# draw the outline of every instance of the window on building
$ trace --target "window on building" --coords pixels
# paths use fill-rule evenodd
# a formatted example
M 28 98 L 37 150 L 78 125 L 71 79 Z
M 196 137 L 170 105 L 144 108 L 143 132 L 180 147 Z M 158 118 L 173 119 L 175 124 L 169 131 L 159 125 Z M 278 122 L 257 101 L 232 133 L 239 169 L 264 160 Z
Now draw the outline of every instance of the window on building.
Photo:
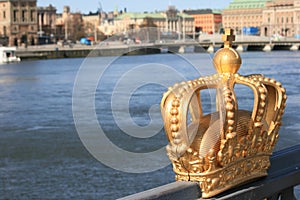
M 293 23 L 293 17 L 291 17 L 291 23 Z
M 290 18 L 286 17 L 286 23 L 289 23 L 289 19 Z
M 7 29 L 6 26 L 3 26 L 3 33 L 6 37 L 7 33 Z
M 16 22 L 17 22 L 17 15 L 18 11 L 16 10 L 14 10 L 13 13 L 13 21 Z
M 6 19 L 6 13 L 7 12 L 3 11 L 3 19 Z
M 22 22 L 24 22 L 28 19 L 26 19 L 26 15 L 27 11 L 26 10 L 22 10 Z
M 35 14 L 34 10 L 31 10 L 30 13 L 30 20 L 31 22 L 35 21 L 34 18 L 35 20 L 34 16 L 34 12 Z

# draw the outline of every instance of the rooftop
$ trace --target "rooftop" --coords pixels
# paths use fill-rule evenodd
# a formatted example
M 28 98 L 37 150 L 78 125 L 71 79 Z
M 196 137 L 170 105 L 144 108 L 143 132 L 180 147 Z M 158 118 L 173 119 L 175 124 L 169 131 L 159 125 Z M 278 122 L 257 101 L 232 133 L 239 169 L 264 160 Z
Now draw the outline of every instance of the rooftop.
M 251 9 L 260 8 L 264 8 L 266 4 L 269 0 L 233 0 L 225 9 L 225 10 L 228 9 Z
M 145 13 L 131 12 L 127 12 L 129 13 L 124 13 L 120 15 L 115 19 L 117 20 L 121 20 L 125 18 L 136 19 L 143 19 L 147 17 L 155 18 L 157 19 L 164 18 L 164 16 L 160 13 Z
M 154 18 L 152 19 L 164 19 L 165 17 L 164 13 L 162 12 L 156 12 L 152 13 L 144 12 L 146 13 L 132 12 L 127 12 L 129 13 L 124 13 L 120 15 L 115 19 L 117 20 L 121 20 L 126 18 L 135 19 Z M 177 16 L 179 16 L 183 18 L 193 18 L 193 17 L 187 14 L 183 13 L 177 13 Z
M 196 10 L 184 10 L 183 12 L 189 15 L 204 14 L 221 14 L 221 11 L 220 10 L 206 9 L 198 9 Z

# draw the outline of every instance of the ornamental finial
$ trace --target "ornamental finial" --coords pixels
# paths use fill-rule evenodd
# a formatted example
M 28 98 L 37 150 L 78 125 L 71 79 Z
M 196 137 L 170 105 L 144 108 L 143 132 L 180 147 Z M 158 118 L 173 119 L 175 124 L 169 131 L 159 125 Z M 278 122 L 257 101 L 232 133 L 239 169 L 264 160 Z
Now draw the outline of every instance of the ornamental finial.
M 233 29 L 225 29 L 225 33 L 222 37 L 222 38 L 224 42 L 224 48 L 221 49 L 217 51 L 214 57 L 214 65 L 218 73 L 218 74 L 229 73 L 236 74 L 239 69 L 242 63 L 241 58 L 239 54 L 236 50 L 232 48 L 232 43 L 235 39 L 235 35 L 233 35 Z

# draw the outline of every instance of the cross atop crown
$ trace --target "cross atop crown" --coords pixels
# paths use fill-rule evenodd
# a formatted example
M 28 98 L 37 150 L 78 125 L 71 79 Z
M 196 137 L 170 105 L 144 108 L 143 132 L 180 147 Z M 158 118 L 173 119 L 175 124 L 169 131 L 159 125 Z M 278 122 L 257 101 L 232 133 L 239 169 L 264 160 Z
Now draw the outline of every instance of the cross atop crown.
M 235 35 L 233 34 L 233 30 L 229 28 L 227 28 L 225 29 L 225 33 L 222 37 L 223 42 L 224 40 L 224 47 L 227 48 L 231 47 L 233 41 L 235 41 Z

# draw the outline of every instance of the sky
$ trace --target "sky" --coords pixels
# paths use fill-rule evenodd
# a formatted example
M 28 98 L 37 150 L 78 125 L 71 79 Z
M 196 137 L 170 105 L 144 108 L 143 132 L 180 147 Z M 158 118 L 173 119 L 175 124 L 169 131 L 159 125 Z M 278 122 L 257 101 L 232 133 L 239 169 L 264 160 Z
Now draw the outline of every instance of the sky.
M 69 5 L 72 12 L 80 12 L 84 14 L 90 12 L 88 11 L 96 12 L 101 5 L 103 11 L 112 11 L 116 8 L 119 10 L 124 10 L 125 7 L 128 12 L 142 12 L 147 11 L 149 12 L 157 10 L 166 10 L 168 5 L 174 5 L 178 10 L 189 9 L 187 8 L 194 9 L 203 9 L 207 8 L 218 9 L 222 9 L 226 7 L 232 0 L 125 0 L 81 0 L 37 0 L 37 6 L 47 6 L 51 4 L 56 7 L 58 13 L 61 13 L 64 5 Z

